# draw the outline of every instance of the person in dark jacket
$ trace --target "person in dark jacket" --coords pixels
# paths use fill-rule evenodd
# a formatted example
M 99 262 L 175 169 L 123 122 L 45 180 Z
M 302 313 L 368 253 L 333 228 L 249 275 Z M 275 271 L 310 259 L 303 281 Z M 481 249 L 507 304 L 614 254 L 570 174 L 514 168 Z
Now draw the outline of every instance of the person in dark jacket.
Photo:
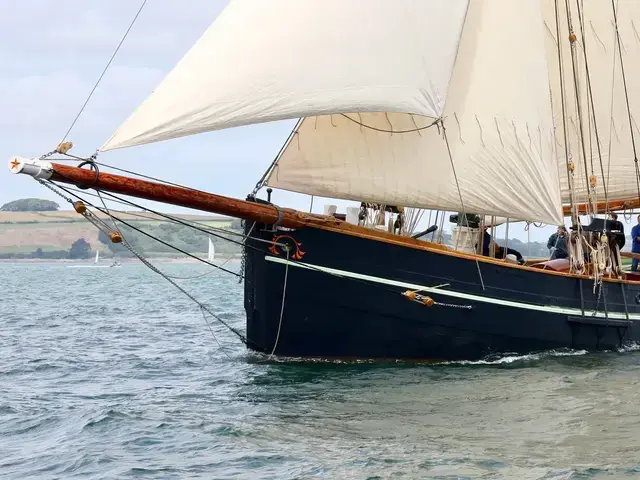
M 551 250 L 551 259 L 561 259 L 568 258 L 568 232 L 564 226 L 560 226 L 555 234 L 551 236 L 546 246 Z
M 520 252 L 516 250 L 511 248 L 507 248 L 505 253 L 505 248 L 497 244 L 495 246 L 494 258 L 504 258 L 510 254 L 515 256 L 517 260 L 520 265 L 524 264 L 524 259 Z M 486 226 L 484 229 L 482 255 L 485 256 L 490 256 L 490 247 L 492 240 L 491 236 L 488 232 Z
M 624 234 L 624 226 L 622 222 L 618 221 L 618 215 L 614 212 L 609 212 L 610 220 L 610 227 L 611 225 L 610 231 L 617 233 L 615 236 L 616 242 L 620 250 L 625 246 L 626 240 Z
M 550 255 L 553 254 L 553 250 L 555 247 L 558 236 L 560 233 L 563 228 L 564 230 L 564 226 L 559 226 L 556 232 L 549 237 L 547 244 L 547 248 L 549 251 Z
M 637 218 L 638 223 L 633 227 L 631 231 L 632 249 L 632 253 L 640 253 L 640 214 Z M 637 272 L 638 270 L 638 265 L 639 261 L 635 258 L 633 258 L 631 268 L 632 271 Z

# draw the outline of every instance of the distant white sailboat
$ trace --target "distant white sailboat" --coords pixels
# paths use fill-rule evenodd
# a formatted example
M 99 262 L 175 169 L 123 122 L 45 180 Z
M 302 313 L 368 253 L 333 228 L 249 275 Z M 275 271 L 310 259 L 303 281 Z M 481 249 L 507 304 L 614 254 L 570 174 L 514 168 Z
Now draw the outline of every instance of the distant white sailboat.
M 208 240 L 208 248 L 207 261 L 212 263 L 215 257 L 215 247 L 210 237 Z
M 116 262 L 112 265 L 99 264 L 99 250 L 96 250 L 96 253 L 95 258 L 93 264 L 69 265 L 68 264 L 67 268 L 107 268 L 115 266 L 119 266 L 121 265 Z

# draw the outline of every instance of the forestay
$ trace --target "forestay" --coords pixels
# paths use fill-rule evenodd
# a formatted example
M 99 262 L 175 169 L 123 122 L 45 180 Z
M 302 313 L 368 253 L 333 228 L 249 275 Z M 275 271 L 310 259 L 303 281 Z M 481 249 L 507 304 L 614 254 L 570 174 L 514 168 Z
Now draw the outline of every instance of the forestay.
M 288 118 L 304 118 L 269 179 L 272 186 L 311 194 L 416 207 L 474 211 L 507 217 L 558 223 L 562 220 L 560 188 L 553 142 L 553 129 L 545 37 L 540 0 L 328 0 L 309 2 L 294 0 L 234 0 L 153 93 L 117 131 L 101 150 L 149 143 L 207 131 Z

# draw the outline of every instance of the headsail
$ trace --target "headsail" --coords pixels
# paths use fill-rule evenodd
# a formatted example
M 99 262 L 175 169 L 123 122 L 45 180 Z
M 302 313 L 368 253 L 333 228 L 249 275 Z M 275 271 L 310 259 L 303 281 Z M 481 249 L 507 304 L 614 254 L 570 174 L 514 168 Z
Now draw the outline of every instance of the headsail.
M 327 0 L 311 3 L 294 0 L 234 0 L 163 82 L 103 146 L 103 150 L 143 144 L 218 129 L 287 118 L 307 117 L 269 180 L 271 185 L 306 193 L 408 206 L 484 212 L 488 214 L 559 223 L 562 218 L 559 185 L 552 138 L 552 120 L 542 16 L 539 0 Z M 449 145 L 443 139 L 442 121 L 447 130 Z
M 212 25 L 148 98 L 101 148 L 107 150 L 149 143 L 214 130 L 276 120 L 342 112 L 374 111 L 391 112 L 409 112 L 437 119 L 442 113 L 468 0 L 326 0 L 309 2 L 296 0 L 232 0 Z

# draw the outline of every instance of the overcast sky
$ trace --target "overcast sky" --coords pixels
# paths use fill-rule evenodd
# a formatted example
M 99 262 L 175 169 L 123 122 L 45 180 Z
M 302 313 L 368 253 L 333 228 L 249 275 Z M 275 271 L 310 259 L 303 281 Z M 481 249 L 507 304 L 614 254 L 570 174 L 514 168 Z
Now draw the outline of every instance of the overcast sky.
M 0 1 L 0 29 L 3 39 L 0 44 L 0 157 L 6 160 L 12 155 L 38 156 L 55 148 L 64 135 L 141 4 L 141 0 L 29 0 L 15 1 Z M 227 0 L 148 0 L 147 4 L 68 139 L 74 142 L 73 154 L 83 156 L 91 155 L 145 98 L 196 41 L 225 6 Z M 143 146 L 102 153 L 100 159 L 105 162 L 207 191 L 243 198 L 249 193 L 284 142 L 295 122 L 291 120 L 215 132 Z M 0 204 L 23 197 L 57 198 L 30 178 L 12 175 L 5 169 L 0 174 Z M 280 205 L 307 210 L 310 197 L 278 191 L 273 199 Z M 544 241 L 554 229 L 534 229 L 531 239 Z M 513 225 L 510 235 L 527 240 L 523 227 Z M 321 211 L 324 199 L 314 201 L 314 211 Z M 180 211 L 173 207 L 163 206 L 164 211 Z M 347 202 L 335 202 L 343 210 Z

